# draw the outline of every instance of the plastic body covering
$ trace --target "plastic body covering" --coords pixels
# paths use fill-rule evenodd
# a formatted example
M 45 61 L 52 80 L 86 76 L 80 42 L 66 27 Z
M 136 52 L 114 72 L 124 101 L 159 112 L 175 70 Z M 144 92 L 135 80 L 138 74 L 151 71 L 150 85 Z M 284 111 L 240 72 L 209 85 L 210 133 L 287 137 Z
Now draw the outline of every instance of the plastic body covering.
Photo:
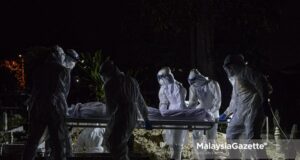
M 103 141 L 103 134 L 105 130 L 104 128 L 85 128 L 80 134 L 77 141 L 76 146 L 75 144 L 74 150 L 78 152 L 93 153 L 101 153 L 105 151 L 101 145 Z
M 225 112 L 233 112 L 233 116 L 227 128 L 226 133 L 228 143 L 232 143 L 239 139 L 243 136 L 247 142 L 251 143 L 252 140 L 257 139 L 261 139 L 260 135 L 261 131 L 261 127 L 263 122 L 264 116 L 263 104 L 267 97 L 267 82 L 264 76 L 261 74 L 252 70 L 252 69 L 246 66 L 240 68 L 240 72 L 236 73 L 233 77 L 234 78 L 232 99 L 230 108 Z M 266 156 L 265 150 L 250 150 L 245 153 L 246 158 L 265 158 Z M 238 157 L 240 153 L 238 150 L 230 150 L 230 157 L 233 158 Z
M 112 154 L 114 159 L 128 159 L 128 148 L 127 144 L 132 132 L 136 125 L 138 116 L 140 112 L 145 121 L 148 120 L 148 114 L 145 102 L 140 92 L 138 83 L 132 78 L 121 73 L 118 73 L 113 76 L 106 82 L 104 86 L 106 99 L 107 112 L 110 117 L 110 121 L 109 121 L 104 134 L 104 139 L 103 144 Z
M 36 69 L 33 74 L 33 83 L 32 96 L 30 101 L 29 114 L 29 136 L 25 148 L 23 156 L 24 160 L 34 159 L 38 143 L 44 132 L 47 127 L 50 140 L 50 144 L 52 151 L 52 156 L 56 159 L 66 159 L 67 154 L 71 154 L 67 127 L 66 126 L 65 119 L 67 107 L 67 103 L 66 99 L 69 92 L 70 84 L 70 70 L 62 66 L 60 62 L 59 56 L 51 56 L 44 64 Z
M 164 117 L 164 113 L 168 110 L 174 110 L 185 109 L 187 108 L 185 104 L 186 90 L 179 82 L 175 81 L 173 82 L 175 83 L 170 83 L 166 85 L 161 85 L 159 92 L 159 98 L 160 102 L 159 107 L 160 112 Z M 183 145 L 185 142 L 187 134 L 187 130 L 175 130 L 167 129 L 169 130 L 164 130 L 164 141 L 170 146 L 171 154 L 171 158 L 174 159 L 181 159 L 181 153 Z
M 206 82 L 200 81 L 195 80 L 195 83 L 192 84 L 189 89 L 189 108 L 199 108 L 204 109 L 208 112 L 212 113 L 215 119 L 219 117 L 219 111 L 221 104 L 221 91 L 219 85 L 216 81 L 210 80 L 206 80 Z M 204 131 L 193 131 L 193 149 L 195 157 L 199 159 L 201 156 L 201 152 L 198 151 L 197 147 L 197 143 L 201 143 L 201 139 L 202 140 L 204 135 Z M 215 140 L 217 136 L 217 132 L 218 124 L 214 124 L 214 125 L 211 129 L 206 132 L 207 140 L 208 143 L 215 143 Z

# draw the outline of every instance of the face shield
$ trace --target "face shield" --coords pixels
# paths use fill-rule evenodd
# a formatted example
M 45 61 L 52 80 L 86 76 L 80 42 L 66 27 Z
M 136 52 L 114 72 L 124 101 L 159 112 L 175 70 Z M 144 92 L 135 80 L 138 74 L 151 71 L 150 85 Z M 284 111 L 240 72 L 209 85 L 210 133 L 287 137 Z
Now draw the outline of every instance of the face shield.
M 64 52 L 64 50 L 59 46 L 57 45 L 53 47 L 53 52 L 51 54 L 51 60 L 49 61 L 52 61 L 61 65 L 63 65 L 63 64 L 65 60 L 65 56 L 66 56 Z
M 207 82 L 208 79 L 201 74 L 197 69 L 192 69 L 189 74 L 188 78 L 188 82 L 191 86 L 192 85 L 197 82 L 201 84 L 201 85 Z
M 118 68 L 113 62 L 114 61 L 107 60 L 101 64 L 100 69 L 100 74 L 101 80 L 105 83 L 110 80 L 113 76 L 121 73 Z
M 235 75 L 239 72 L 241 68 L 245 66 L 244 56 L 242 55 L 229 55 L 225 57 L 223 68 L 226 73 L 228 77 L 231 77 Z
M 230 65 L 223 65 L 223 68 L 228 77 L 230 77 L 234 76 L 233 67 Z
M 71 58 L 68 56 L 67 55 L 64 62 L 64 66 L 69 69 L 73 69 L 75 67 L 76 63 L 76 61 L 75 61 Z
M 170 75 L 158 75 L 157 78 L 159 84 L 162 85 L 166 85 L 174 82 L 173 77 Z
M 66 51 L 66 55 L 63 65 L 64 63 L 64 67 L 71 69 L 73 69 L 75 66 L 77 61 L 79 61 L 80 57 L 79 59 L 79 54 L 74 50 L 72 49 L 70 49 Z
M 232 77 L 228 77 L 229 81 L 233 87 L 235 80 L 233 75 Z
M 174 77 L 169 67 L 164 67 L 166 68 L 162 68 L 161 71 L 160 69 L 157 75 L 157 79 L 159 84 L 162 85 L 167 85 L 173 83 L 174 83 L 175 79 L 174 81 Z

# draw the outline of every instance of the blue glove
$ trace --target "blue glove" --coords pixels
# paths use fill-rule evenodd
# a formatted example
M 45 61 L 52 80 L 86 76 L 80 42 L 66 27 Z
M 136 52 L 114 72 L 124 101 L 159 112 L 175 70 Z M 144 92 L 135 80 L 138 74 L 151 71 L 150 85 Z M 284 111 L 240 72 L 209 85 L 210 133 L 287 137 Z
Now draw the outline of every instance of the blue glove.
M 152 130 L 152 126 L 149 120 L 145 120 L 145 129 L 148 130 Z
M 227 120 L 227 115 L 224 113 L 219 116 L 219 121 L 222 121 L 220 122 L 225 121 Z

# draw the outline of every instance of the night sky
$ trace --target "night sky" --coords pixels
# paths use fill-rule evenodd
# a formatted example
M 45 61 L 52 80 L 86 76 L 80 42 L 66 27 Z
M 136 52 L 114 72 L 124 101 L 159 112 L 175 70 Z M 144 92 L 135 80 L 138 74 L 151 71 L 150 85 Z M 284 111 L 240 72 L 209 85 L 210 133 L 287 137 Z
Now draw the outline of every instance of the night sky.
M 33 46 L 51 46 L 57 44 L 65 48 L 73 48 L 82 53 L 92 52 L 101 49 L 106 57 L 110 57 L 117 62 L 122 70 L 141 68 L 151 68 L 146 74 L 150 75 L 152 83 L 148 86 L 158 86 L 155 77 L 157 70 L 161 67 L 167 65 L 173 68 L 182 69 L 184 73 L 179 73 L 180 79 L 187 86 L 186 77 L 189 71 L 193 66 L 191 62 L 190 35 L 191 17 L 186 17 L 188 10 L 179 8 L 186 6 L 184 1 L 165 2 L 165 4 L 158 5 L 161 1 L 157 0 L 149 1 L 142 1 L 134 0 L 129 2 L 115 1 L 43 1 L 34 0 L 30 1 L 10 1 L 0 2 L 0 54 L 18 54 Z M 249 50 L 255 53 L 245 57 L 255 62 L 255 56 L 259 55 L 272 70 L 280 70 L 290 67 L 298 72 L 300 61 L 299 55 L 300 49 L 299 40 L 300 16 L 296 2 L 279 0 L 255 1 L 226 1 L 216 0 L 212 10 L 214 17 L 214 48 L 212 52 L 219 70 L 215 79 L 223 82 L 225 74 L 221 69 L 222 61 L 226 54 L 233 51 L 243 53 Z M 162 17 L 162 24 L 167 24 L 165 29 L 156 31 L 155 17 Z M 172 14 L 162 9 L 158 13 L 156 9 L 162 6 L 172 6 L 177 13 Z M 146 77 L 142 77 L 140 81 L 144 81 Z M 168 14 L 172 15 L 168 20 Z
M 140 1 L 132 1 L 129 3 L 118 1 L 101 2 L 65 1 L 61 2 L 49 1 L 36 1 L 9 1 L 1 2 L 0 13 L 1 22 L 0 35 L 1 44 L 0 49 L 0 54 L 7 53 L 16 53 L 16 51 L 21 51 L 29 47 L 43 45 L 48 46 L 59 44 L 67 48 L 74 48 L 82 52 L 93 51 L 100 49 L 105 50 L 104 54 L 126 57 L 121 48 L 125 48 L 121 45 L 128 45 L 126 53 L 130 59 L 134 57 L 137 58 L 146 53 L 141 53 L 135 50 L 133 47 L 150 48 L 141 42 L 150 41 L 158 41 L 158 38 L 149 38 L 152 33 L 148 31 L 146 25 L 139 24 L 145 22 L 152 23 L 146 20 L 141 20 L 142 9 Z M 277 11 L 271 11 L 260 16 L 270 17 L 274 23 L 274 28 L 278 27 L 279 29 L 266 39 L 260 37 L 262 41 L 266 41 L 260 45 L 272 45 L 272 51 L 267 56 L 272 57 L 272 61 L 279 65 L 288 65 L 300 62 L 295 57 L 299 52 L 299 26 L 300 16 L 296 2 L 276 1 L 266 1 L 263 5 Z M 122 25 L 126 24 L 139 34 L 134 41 L 134 43 L 126 44 L 128 40 L 126 31 L 122 31 Z M 219 33 L 216 36 L 224 37 L 224 42 L 228 41 L 231 42 L 229 38 L 238 36 L 238 32 L 233 31 L 228 33 Z M 156 60 L 164 57 L 157 57 L 154 52 L 152 57 L 148 57 Z M 172 51 L 171 45 L 167 46 L 167 50 Z M 174 53 L 178 56 L 185 53 Z M 237 15 L 239 11 L 231 13 Z M 253 1 L 259 5 L 259 1 Z M 184 52 L 190 52 L 186 48 Z M 271 39 L 272 43 L 268 43 Z M 284 51 L 284 56 L 281 55 Z
M 46 1 L 29 1 L 15 2 L 9 1 L 1 5 L 1 51 L 10 51 L 18 49 L 23 49 L 27 47 L 43 45 L 50 46 L 50 45 L 59 44 L 65 47 L 73 47 L 80 50 L 95 50 L 111 44 L 116 37 L 117 31 L 117 25 L 120 17 L 119 6 L 111 3 L 105 3 L 101 4 L 97 3 L 62 2 Z

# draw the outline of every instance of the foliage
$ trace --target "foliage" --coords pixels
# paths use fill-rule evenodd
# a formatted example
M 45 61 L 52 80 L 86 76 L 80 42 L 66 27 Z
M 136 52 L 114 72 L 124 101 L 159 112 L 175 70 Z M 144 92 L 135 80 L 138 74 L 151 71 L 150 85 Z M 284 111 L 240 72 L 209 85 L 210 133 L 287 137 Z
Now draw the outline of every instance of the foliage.
M 134 139 L 134 150 L 135 152 L 148 155 L 150 159 L 156 160 L 169 159 L 170 155 L 170 150 L 167 144 L 164 142 L 163 137 L 163 130 L 159 129 L 148 131 L 141 129 L 136 129 L 133 131 Z M 188 144 L 185 144 L 182 151 L 182 155 L 183 159 L 191 159 L 192 157 L 192 144 L 190 143 L 186 143 Z M 189 138 L 187 140 L 191 139 L 191 134 L 189 134 Z
M 8 128 L 8 130 L 16 128 L 22 125 L 23 125 L 25 120 L 24 119 L 21 115 L 17 114 L 13 114 L 13 115 L 8 116 L 7 124 Z M 0 125 L 0 143 L 3 143 L 10 142 L 11 137 L 11 133 L 9 132 L 4 132 L 4 125 L 2 122 Z M 14 140 L 17 141 L 17 139 Z
M 104 98 L 104 93 L 103 86 L 102 88 L 103 83 L 100 76 L 99 72 L 100 70 L 100 66 L 104 60 L 103 56 L 102 55 L 102 51 L 100 50 L 98 51 L 97 51 L 93 54 L 81 54 L 82 59 L 83 59 L 79 65 L 78 65 L 83 74 L 83 76 L 82 81 L 88 85 L 91 90 L 94 94 L 97 101 L 102 101 Z

